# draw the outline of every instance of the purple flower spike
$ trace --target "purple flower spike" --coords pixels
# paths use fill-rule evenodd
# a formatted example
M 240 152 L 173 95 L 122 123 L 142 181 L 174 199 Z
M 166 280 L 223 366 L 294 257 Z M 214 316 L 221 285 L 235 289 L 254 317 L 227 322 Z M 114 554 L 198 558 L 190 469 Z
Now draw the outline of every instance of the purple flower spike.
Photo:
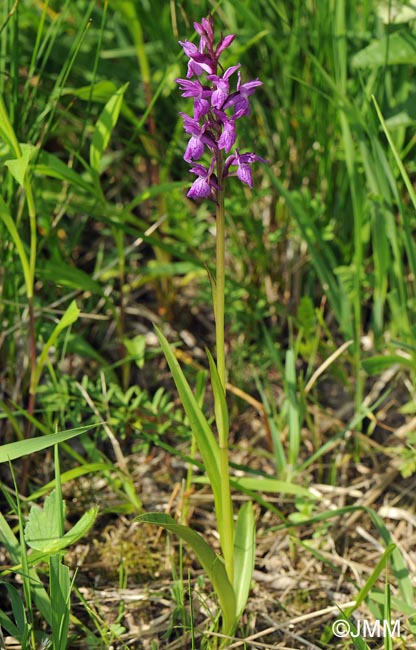
M 250 114 L 249 98 L 262 83 L 259 79 L 241 83 L 240 63 L 225 69 L 219 64 L 220 55 L 234 40 L 234 35 L 222 36 L 218 43 L 214 42 L 214 21 L 211 16 L 193 24 L 200 38 L 199 47 L 187 40 L 179 42 L 188 58 L 187 79 L 176 78 L 184 98 L 194 98 L 194 117 L 180 113 L 184 120 L 184 129 L 190 136 L 184 156 L 185 161 L 189 163 L 200 160 L 207 150 L 212 158 L 208 168 L 202 164 L 195 164 L 190 171 L 197 176 L 186 196 L 193 199 L 208 198 L 221 201 L 217 194 L 222 189 L 223 181 L 227 176 L 236 176 L 242 182 L 252 188 L 252 162 L 268 162 L 254 153 L 240 154 L 238 149 L 224 160 L 224 152 L 228 155 L 237 141 L 236 123 L 242 117 Z M 231 87 L 233 75 L 238 70 L 237 82 Z M 202 79 L 190 80 L 193 75 Z

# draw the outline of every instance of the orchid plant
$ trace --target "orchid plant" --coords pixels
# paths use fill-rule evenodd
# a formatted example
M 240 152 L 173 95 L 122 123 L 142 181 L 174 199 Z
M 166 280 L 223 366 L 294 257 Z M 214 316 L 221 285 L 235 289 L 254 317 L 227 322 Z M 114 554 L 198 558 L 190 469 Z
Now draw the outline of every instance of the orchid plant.
M 210 579 L 218 596 L 221 608 L 224 634 L 229 635 L 234 632 L 247 602 L 254 565 L 255 549 L 255 524 L 252 504 L 248 501 L 242 506 L 234 523 L 229 467 L 229 430 L 226 397 L 226 376 L 224 322 L 225 266 L 225 225 L 224 192 L 227 179 L 233 175 L 251 188 L 253 184 L 251 166 L 254 162 L 268 162 L 253 152 L 241 153 L 239 149 L 232 150 L 237 140 L 237 121 L 250 114 L 249 98 L 262 83 L 259 79 L 242 83 L 240 63 L 224 70 L 219 61 L 221 55 L 233 42 L 235 35 L 222 36 L 215 45 L 213 20 L 211 16 L 193 25 L 200 38 L 199 47 L 187 40 L 179 42 L 188 58 L 187 76 L 176 80 L 184 98 L 193 98 L 193 116 L 182 113 L 185 131 L 190 137 L 183 159 L 191 165 L 190 172 L 196 176 L 187 194 L 191 200 L 210 199 L 216 207 L 216 275 L 211 280 L 216 331 L 216 362 L 208 351 L 208 356 L 214 399 L 216 434 L 211 429 L 180 367 L 173 350 L 159 330 L 159 339 L 174 379 L 205 467 L 208 480 L 212 487 L 222 556 L 217 555 L 198 533 L 189 527 L 176 523 L 170 516 L 159 513 L 149 513 L 139 517 L 140 521 L 162 525 L 190 544 Z M 199 161 L 208 154 L 209 160 L 205 165 Z

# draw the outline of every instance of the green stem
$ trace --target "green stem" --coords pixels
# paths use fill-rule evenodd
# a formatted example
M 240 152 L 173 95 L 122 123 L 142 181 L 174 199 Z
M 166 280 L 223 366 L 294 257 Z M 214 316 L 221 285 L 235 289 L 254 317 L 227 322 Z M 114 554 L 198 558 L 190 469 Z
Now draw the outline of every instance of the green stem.
M 216 358 L 218 374 L 225 397 L 226 383 L 224 317 L 225 307 L 225 224 L 224 191 L 220 189 L 217 193 L 216 228 L 216 279 L 214 295 L 214 306 L 216 329 Z M 226 569 L 229 580 L 233 585 L 234 557 L 234 527 L 229 472 L 229 466 L 228 427 L 218 426 L 222 419 L 216 414 L 221 407 L 217 398 L 215 406 L 220 452 L 221 494 L 222 503 L 220 516 L 223 522 L 219 529 L 222 533 L 221 545 Z M 222 172 L 222 154 L 220 151 L 217 155 L 217 175 L 220 185 L 223 185 Z
M 216 224 L 216 274 L 215 307 L 216 339 L 216 355 L 218 374 L 225 393 L 226 380 L 225 357 L 224 313 L 225 309 L 225 221 L 224 198 L 224 191 L 217 190 L 217 197 Z M 222 174 L 222 158 L 220 153 L 217 157 L 217 175 L 220 180 Z

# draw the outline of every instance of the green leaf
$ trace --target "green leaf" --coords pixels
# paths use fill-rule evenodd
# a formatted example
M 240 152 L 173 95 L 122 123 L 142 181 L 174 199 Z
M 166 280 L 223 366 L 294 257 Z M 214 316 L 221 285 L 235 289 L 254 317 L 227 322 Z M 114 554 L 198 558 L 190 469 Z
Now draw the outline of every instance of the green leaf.
M 100 102 L 105 103 L 117 92 L 117 88 L 113 81 L 101 80 L 91 85 L 83 86 L 79 88 L 66 88 L 60 91 L 60 96 L 67 95 L 73 95 L 84 101 Z
M 146 337 L 145 335 L 136 335 L 133 339 L 123 338 L 123 343 L 130 357 L 134 359 L 136 364 L 138 368 L 142 369 L 144 365 L 145 359 Z
M 80 312 L 75 301 L 72 301 L 57 324 L 48 340 L 43 347 L 42 351 L 36 364 L 36 368 L 31 379 L 30 390 L 32 394 L 36 394 L 36 390 L 41 374 L 42 370 L 47 358 L 50 349 L 55 343 L 60 333 L 66 328 L 72 325 L 77 319 Z
M 362 367 L 368 374 L 373 375 L 380 373 L 394 365 L 399 365 L 411 368 L 414 368 L 414 361 L 410 358 L 399 355 L 390 354 L 388 355 L 375 355 L 362 361 Z
M 63 442 L 88 431 L 95 425 L 87 425 L 62 432 L 49 434 L 45 436 L 26 439 L 0 446 L 0 463 L 12 461 L 27 455 L 32 454 L 45 449 L 59 443 Z
M 54 642 L 54 650 L 66 650 L 68 643 L 68 635 L 70 611 L 70 603 L 71 583 L 70 579 L 69 568 L 62 563 L 59 556 L 51 558 L 50 565 L 50 586 L 51 602 L 53 603 L 51 627 L 52 629 L 52 635 Z
M 354 605 L 345 609 L 344 613 L 349 616 L 364 602 L 380 575 L 385 569 L 388 561 L 396 549 L 396 545 L 394 543 L 390 543 L 384 551 L 370 575 L 356 597 Z
M 3 583 L 7 590 L 12 608 L 13 616 L 20 634 L 19 635 L 20 639 L 25 632 L 27 625 L 27 621 L 25 609 L 23 604 L 21 595 L 17 589 L 12 585 L 6 582 Z
M 0 136 L 6 143 L 14 154 L 16 158 L 20 157 L 21 153 L 18 141 L 11 123 L 2 98 L 0 96 Z
M 235 533 L 234 552 L 234 590 L 236 597 L 236 616 L 238 621 L 243 612 L 247 602 L 253 573 L 255 560 L 255 535 L 256 537 L 254 514 L 251 502 L 246 502 L 240 509 L 238 515 Z
M 295 356 L 293 350 L 289 349 L 286 353 L 285 374 L 285 384 L 288 406 L 289 441 L 289 463 L 292 468 L 297 465 L 299 458 L 300 440 L 301 436 L 300 427 L 300 407 L 297 396 L 296 383 L 296 373 Z
M 309 499 L 318 499 L 315 495 L 306 488 L 300 486 L 288 481 L 284 481 L 277 479 L 248 476 L 231 478 L 231 486 L 235 489 L 247 490 L 253 492 L 260 492 L 280 494 L 288 494 Z M 192 481 L 199 484 L 209 484 L 209 479 L 204 476 L 195 476 Z
M 121 108 L 124 94 L 129 84 L 126 83 L 108 100 L 95 126 L 90 149 L 90 166 L 99 174 L 102 156 L 108 145 L 111 137 L 112 132 L 117 122 Z
M 281 494 L 289 494 L 297 496 L 304 497 L 311 499 L 317 499 L 308 489 L 290 482 L 277 479 L 267 478 L 243 477 L 239 477 L 232 480 L 232 486 L 237 488 L 242 487 L 241 488 L 254 491 Z
M 225 634 L 231 634 L 237 621 L 236 614 L 236 600 L 234 590 L 228 578 L 223 561 L 211 548 L 200 535 L 188 527 L 176 523 L 175 520 L 168 515 L 161 513 L 147 513 L 137 517 L 137 521 L 161 526 L 175 534 L 189 544 L 193 550 L 211 582 L 220 602 L 223 616 L 223 626 Z
M 220 465 L 220 453 L 218 444 L 202 411 L 199 406 L 176 358 L 175 355 L 168 342 L 158 328 L 155 328 L 163 351 L 169 366 L 178 391 L 184 409 L 187 416 L 207 473 L 209 481 L 212 487 L 217 513 L 221 512 L 221 488 Z
M 25 529 L 25 539 L 27 543 L 31 548 L 45 552 L 50 552 L 51 548 L 56 542 L 55 540 L 59 540 L 59 530 L 60 512 L 61 504 L 57 503 L 56 492 L 54 491 L 45 498 L 43 509 L 37 505 L 32 506 Z M 64 510 L 65 514 L 65 502 L 62 502 Z
M 61 504 L 57 503 L 54 491 L 45 498 L 44 507 L 42 508 L 36 505 L 31 508 L 25 530 L 25 538 L 26 542 L 31 548 L 44 554 L 56 554 L 79 540 L 86 534 L 93 524 L 97 515 L 98 509 L 95 507 L 85 512 L 75 525 L 64 535 L 60 537 L 58 525 Z
M 0 581 L 0 583 L 7 589 L 12 608 L 13 614 L 16 624 L 0 609 L 0 627 L 7 631 L 12 636 L 21 642 L 27 623 L 25 612 L 21 596 L 20 594 L 14 586 L 5 581 Z
M 21 156 L 15 159 L 8 160 L 4 163 L 8 168 L 10 172 L 15 179 L 21 187 L 24 187 L 25 178 L 30 161 L 36 152 L 37 151 L 36 147 L 30 144 L 26 144 L 22 143 L 24 144 L 20 144 Z
M 416 37 L 408 32 L 396 32 L 375 41 L 359 52 L 352 58 L 352 63 L 355 68 L 363 68 L 390 65 L 405 64 L 412 64 L 416 63 Z

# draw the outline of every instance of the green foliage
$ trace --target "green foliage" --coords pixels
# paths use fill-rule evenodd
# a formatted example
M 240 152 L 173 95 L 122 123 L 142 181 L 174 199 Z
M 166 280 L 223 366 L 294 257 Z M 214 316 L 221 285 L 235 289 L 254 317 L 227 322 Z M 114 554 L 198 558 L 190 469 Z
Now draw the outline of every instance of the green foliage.
M 138 456 L 162 450 L 188 466 L 207 470 L 220 518 L 224 508 L 224 455 L 216 438 L 232 440 L 228 453 L 239 474 L 231 477 L 231 489 L 248 495 L 263 513 L 303 527 L 302 540 L 312 529 L 310 548 L 330 535 L 333 523 L 330 507 L 307 489 L 313 481 L 349 488 L 362 467 L 397 466 L 405 478 L 415 472 L 414 426 L 393 441 L 398 421 L 383 420 L 387 404 L 405 424 L 414 414 L 416 335 L 415 165 L 413 160 L 416 93 L 414 7 L 408 2 L 223 0 L 219 3 L 115 0 L 98 4 L 95 0 L 28 2 L 7 0 L 0 5 L 0 459 L 6 474 L 10 462 L 19 482 L 21 462 L 59 443 L 63 466 L 44 480 L 29 472 L 27 499 L 32 502 L 57 489 L 27 513 L 14 485 L 5 482 L 5 506 L 0 513 L 0 538 L 12 566 L 0 576 L 11 608 L 0 610 L 0 626 L 25 648 L 38 648 L 45 636 L 61 650 L 75 627 L 90 645 L 121 643 L 122 613 L 112 628 L 83 601 L 94 625 L 90 631 L 78 620 L 69 622 L 69 603 L 75 589 L 63 560 L 66 549 L 90 529 L 96 510 L 78 513 L 77 522 L 67 533 L 54 528 L 63 507 L 57 484 L 98 475 L 120 500 L 108 509 L 136 515 L 142 504 L 133 477 L 115 465 L 108 449 L 108 430 L 133 468 Z M 260 150 L 272 164 L 256 171 L 252 194 L 232 179 L 226 205 L 226 331 L 228 380 L 237 397 L 228 390 L 226 403 L 214 361 L 199 352 L 207 345 L 213 350 L 208 272 L 214 278 L 214 205 L 191 205 L 184 195 L 189 183 L 182 158 L 185 140 L 178 111 L 185 109 L 174 79 L 183 75 L 184 60 L 177 41 L 191 36 L 192 25 L 210 10 L 223 33 L 235 33 L 234 52 L 250 80 L 258 77 L 264 82 L 242 136 L 241 150 Z M 377 559 L 357 593 L 374 614 L 389 610 L 414 615 L 413 591 L 405 560 L 398 547 Z M 227 553 L 233 553 L 233 609 L 221 598 L 229 621 L 239 619 L 248 596 L 254 557 L 253 506 L 246 504 L 237 512 Z M 191 334 L 196 339 L 179 351 L 188 361 L 185 375 L 164 338 L 160 340 L 186 406 L 184 415 L 164 375 L 159 349 L 148 333 L 168 320 L 172 341 Z M 186 378 L 202 363 L 203 385 L 210 370 L 215 406 L 210 410 L 211 388 L 202 411 L 201 388 L 195 398 Z M 376 585 L 387 565 L 392 567 L 392 602 Z M 388 528 L 374 516 L 371 523 L 388 550 L 392 539 Z M 214 556 L 189 532 L 185 533 L 205 558 Z M 208 479 L 188 472 L 189 491 Z M 241 420 L 261 422 L 259 438 Z M 190 430 L 196 439 L 203 460 L 193 454 Z M 332 404 L 331 387 L 343 389 Z M 382 388 L 374 400 L 369 397 L 381 381 Z M 353 510 L 339 510 L 339 517 L 349 516 Z

